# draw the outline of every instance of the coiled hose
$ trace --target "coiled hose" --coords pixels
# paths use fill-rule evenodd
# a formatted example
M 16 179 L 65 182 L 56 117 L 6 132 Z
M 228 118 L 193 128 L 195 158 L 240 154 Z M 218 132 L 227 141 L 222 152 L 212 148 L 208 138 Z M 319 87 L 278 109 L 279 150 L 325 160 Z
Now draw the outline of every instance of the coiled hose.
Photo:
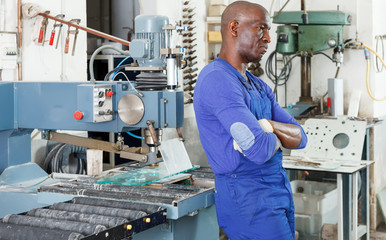
M 70 173 L 70 157 L 72 155 L 75 153 L 79 155 L 86 155 L 86 148 L 78 146 L 67 144 L 56 144 L 52 149 L 47 155 L 44 161 L 44 165 L 43 166 L 47 173 L 57 172 L 62 173 Z M 75 172 L 71 172 L 77 174 L 86 174 L 87 170 L 86 159 L 85 157 L 78 157 L 76 163 L 76 168 Z

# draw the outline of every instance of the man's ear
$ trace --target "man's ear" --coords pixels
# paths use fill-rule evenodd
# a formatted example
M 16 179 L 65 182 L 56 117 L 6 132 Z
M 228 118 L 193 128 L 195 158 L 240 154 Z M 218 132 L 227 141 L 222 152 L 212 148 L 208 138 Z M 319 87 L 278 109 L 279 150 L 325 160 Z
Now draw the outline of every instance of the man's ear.
M 238 27 L 239 23 L 235 20 L 234 20 L 230 22 L 229 25 L 229 29 L 233 37 L 237 37 L 238 33 L 237 35 Z

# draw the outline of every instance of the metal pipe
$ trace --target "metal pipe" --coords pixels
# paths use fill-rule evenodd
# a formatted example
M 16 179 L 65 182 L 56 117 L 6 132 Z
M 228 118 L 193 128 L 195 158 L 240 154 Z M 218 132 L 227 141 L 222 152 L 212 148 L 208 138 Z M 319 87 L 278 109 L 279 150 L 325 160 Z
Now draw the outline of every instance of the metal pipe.
M 18 81 L 22 81 L 22 55 L 21 57 L 22 51 L 22 18 L 22 5 L 21 0 L 18 0 L 17 7 L 17 15 L 18 19 L 17 23 L 18 33 L 17 40 L 18 38 L 18 58 L 17 62 L 18 66 Z
M 116 217 L 122 217 L 127 219 L 132 220 L 144 217 L 148 214 L 147 213 L 142 211 L 135 210 L 131 210 L 115 208 L 108 207 L 94 206 L 87 205 L 81 204 L 75 204 L 59 202 L 60 203 L 55 203 L 51 206 L 49 207 L 50 209 L 81 213 L 92 214 L 93 214 Z
M 68 21 L 54 17 L 44 13 L 39 13 L 40 16 L 57 21 L 72 27 L 85 31 L 89 33 L 106 39 L 123 44 L 124 45 L 129 46 L 130 44 L 130 42 L 120 38 L 101 32 L 91 28 L 80 26 L 82 25 L 75 24 L 69 21 Z M 20 1 L 22 0 L 18 0 Z
M 149 214 L 162 210 L 162 207 L 157 206 L 148 204 L 135 203 L 131 202 L 127 202 L 112 200 L 103 199 L 95 198 L 80 197 L 76 197 L 71 201 L 75 204 L 82 204 L 95 206 L 108 207 L 124 209 L 143 211 Z
M 83 183 L 61 182 L 60 187 L 76 189 L 91 189 L 103 191 L 122 192 L 129 194 L 137 194 L 143 196 L 165 197 L 170 198 L 181 198 L 190 196 L 191 193 L 195 193 L 192 191 L 186 191 L 188 190 L 181 191 L 170 189 L 143 188 L 143 187 L 132 186 L 113 184 L 91 183 Z
M 51 229 L 38 227 L 34 227 L 23 225 L 0 223 L 0 230 L 1 234 L 0 239 L 8 239 L 19 240 L 23 239 L 36 240 L 50 240 L 54 239 L 59 240 L 76 240 L 83 239 L 84 235 L 74 232 L 56 229 Z
M 96 234 L 107 229 L 104 225 L 97 225 L 81 222 L 67 221 L 55 219 L 46 218 L 42 218 L 30 216 L 22 215 L 15 215 L 11 214 L 13 215 L 8 215 L 4 217 L 2 221 L 5 223 L 25 225 L 35 227 L 47 228 L 52 229 L 58 229 L 67 231 L 71 231 L 83 234 L 84 235 Z
M 172 204 L 175 198 L 168 197 L 150 196 L 146 196 L 139 194 L 132 194 L 134 193 L 129 194 L 125 192 L 117 192 L 100 190 L 88 189 L 79 189 L 67 188 L 55 186 L 46 186 L 40 186 L 40 192 L 51 192 L 55 193 L 68 194 L 82 196 L 96 197 L 103 198 L 109 198 L 118 199 L 131 200 L 139 202 L 150 202 L 155 203 Z M 107 183 L 103 185 L 108 185 Z
M 312 102 L 311 91 L 311 56 L 307 55 L 308 56 L 301 56 L 301 91 L 300 102 Z
M 79 222 L 83 222 L 95 225 L 101 225 L 105 226 L 109 228 L 117 226 L 128 222 L 128 220 L 124 218 L 120 217 L 116 217 L 106 216 L 94 214 L 87 214 L 75 212 L 62 211 L 58 210 L 46 209 L 31 209 L 27 214 L 27 215 L 35 217 L 61 220 Z

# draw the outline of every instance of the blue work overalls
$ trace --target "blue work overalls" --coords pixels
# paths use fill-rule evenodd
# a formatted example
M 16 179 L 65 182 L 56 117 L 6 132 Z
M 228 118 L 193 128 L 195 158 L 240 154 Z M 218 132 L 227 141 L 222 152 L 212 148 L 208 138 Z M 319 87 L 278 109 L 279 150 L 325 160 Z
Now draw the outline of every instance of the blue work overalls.
M 294 208 L 291 187 L 285 171 L 282 166 L 282 154 L 280 148 L 274 156 L 263 165 L 259 165 L 249 160 L 241 154 L 239 166 L 230 174 L 220 174 L 216 175 L 215 182 L 216 189 L 215 198 L 218 222 L 228 236 L 232 240 L 243 239 L 280 240 L 294 240 Z M 249 92 L 251 98 L 250 107 L 251 112 L 259 119 L 265 118 L 272 119 L 271 107 L 271 103 L 265 92 L 260 86 L 254 76 L 247 72 L 247 75 L 251 82 L 251 85 L 243 78 L 241 74 L 234 69 L 232 69 Z

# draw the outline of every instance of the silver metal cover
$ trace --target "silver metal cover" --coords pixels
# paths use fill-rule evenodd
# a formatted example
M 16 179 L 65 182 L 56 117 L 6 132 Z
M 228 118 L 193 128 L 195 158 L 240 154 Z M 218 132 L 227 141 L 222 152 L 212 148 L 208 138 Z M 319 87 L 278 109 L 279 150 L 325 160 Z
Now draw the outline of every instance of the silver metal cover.
M 139 123 L 142 119 L 144 115 L 144 106 L 143 102 L 140 97 L 134 94 L 128 94 L 123 97 L 120 100 L 118 104 L 118 114 L 121 120 L 125 123 L 129 125 L 134 125 Z

